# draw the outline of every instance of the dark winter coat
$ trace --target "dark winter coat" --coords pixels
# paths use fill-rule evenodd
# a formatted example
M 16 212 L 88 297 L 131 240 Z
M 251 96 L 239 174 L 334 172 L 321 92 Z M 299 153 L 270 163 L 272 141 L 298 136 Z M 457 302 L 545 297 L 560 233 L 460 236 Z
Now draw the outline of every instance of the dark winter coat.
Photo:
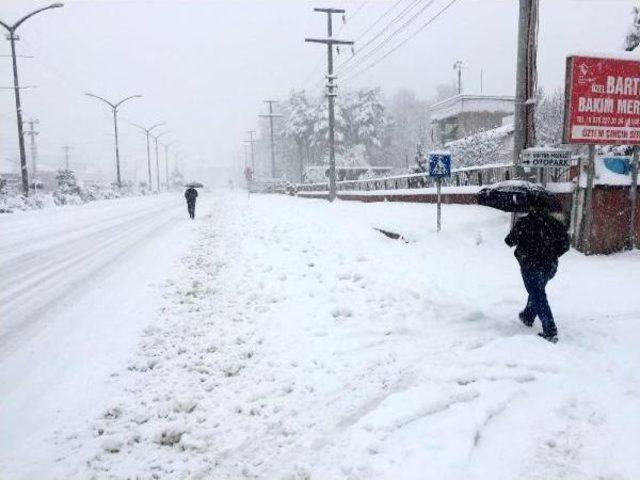
M 517 220 L 512 230 L 505 239 L 508 246 L 516 246 L 515 255 L 522 269 L 548 272 L 557 270 L 558 258 L 569 250 L 570 240 L 564 225 L 548 213 L 541 211 L 533 211 Z
M 197 189 L 193 188 L 188 188 L 185 192 L 185 198 L 189 203 L 194 202 L 195 202 L 198 195 Z

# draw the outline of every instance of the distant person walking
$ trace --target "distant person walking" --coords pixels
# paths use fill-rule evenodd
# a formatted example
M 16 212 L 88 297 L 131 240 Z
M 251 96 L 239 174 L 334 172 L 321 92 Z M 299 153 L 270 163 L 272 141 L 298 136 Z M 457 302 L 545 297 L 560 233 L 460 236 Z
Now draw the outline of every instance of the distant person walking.
M 198 193 L 196 189 L 190 186 L 185 192 L 184 196 L 187 202 L 188 212 L 191 219 L 195 219 L 195 212 L 196 198 L 198 197 Z
M 505 239 L 506 244 L 511 247 L 516 246 L 515 255 L 520 265 L 524 285 L 528 293 L 528 300 L 524 310 L 519 313 L 519 318 L 526 326 L 531 327 L 537 317 L 541 320 L 543 331 L 537 335 L 553 343 L 557 342 L 557 329 L 551 309 L 548 302 L 545 288 L 548 282 L 555 276 L 558 265 L 558 258 L 569 250 L 570 242 L 565 226 L 551 215 L 547 209 L 537 207 L 530 209 L 527 215 L 517 220 L 512 230 Z

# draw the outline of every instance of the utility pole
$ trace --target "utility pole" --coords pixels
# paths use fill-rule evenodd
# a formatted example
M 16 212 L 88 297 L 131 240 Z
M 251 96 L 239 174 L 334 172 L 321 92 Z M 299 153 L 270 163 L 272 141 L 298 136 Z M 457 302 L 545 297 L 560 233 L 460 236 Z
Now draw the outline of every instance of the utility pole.
M 271 175 L 272 179 L 276 179 L 275 156 L 274 134 L 273 127 L 273 118 L 282 117 L 282 114 L 277 114 L 273 112 L 273 104 L 278 102 L 275 100 L 267 100 L 263 101 L 269 105 L 269 114 L 260 114 L 259 117 L 265 118 L 269 118 L 270 128 L 270 141 L 271 163 Z
M 35 125 L 39 124 L 39 120 L 35 119 L 32 119 L 26 122 L 29 125 L 30 129 L 23 134 L 30 136 L 31 163 L 31 177 L 35 178 L 37 174 L 37 151 L 36 136 L 40 133 L 37 131 L 35 131 Z
M 458 84 L 458 94 L 462 94 L 462 75 L 463 63 L 460 59 L 454 63 L 453 68 L 455 70 L 457 70 Z
M 165 171 L 166 185 L 166 189 L 169 190 L 170 183 L 169 182 L 169 148 L 176 143 L 175 141 L 173 142 L 169 142 L 164 144 L 165 156 Z
M 516 89 L 514 111 L 514 141 L 513 162 L 514 166 L 520 164 L 520 156 L 523 149 L 533 146 L 535 142 L 534 111 L 534 101 L 537 78 L 537 60 L 538 6 L 539 0 L 519 0 L 519 12 L 517 58 Z M 517 173 L 520 178 L 524 176 L 523 168 L 518 168 Z
M 336 179 L 335 156 L 335 135 L 334 131 L 335 125 L 335 119 L 334 104 L 337 93 L 337 85 L 335 84 L 336 76 L 333 72 L 333 49 L 334 45 L 353 45 L 353 41 L 338 40 L 333 38 L 332 25 L 332 14 L 344 14 L 345 10 L 341 9 L 327 8 L 314 8 L 315 12 L 327 13 L 327 38 L 323 39 L 306 38 L 304 42 L 318 43 L 327 45 L 327 76 L 326 95 L 328 99 L 329 131 L 329 201 L 333 201 L 336 197 Z
M 65 168 L 66 170 L 70 170 L 69 153 L 69 152 L 71 148 L 69 145 L 64 145 L 66 146 L 61 147 L 65 154 Z
M 114 128 L 115 149 L 116 167 L 116 178 L 119 189 L 122 187 L 121 174 L 119 152 L 118 135 L 117 112 L 120 105 L 128 100 L 135 98 L 139 98 L 143 95 L 133 95 L 125 98 L 116 103 L 113 103 L 99 96 L 89 93 L 85 93 L 87 96 L 95 98 L 104 102 L 112 109 Z
M 156 169 L 157 191 L 159 192 L 161 191 L 160 180 L 160 167 L 159 162 L 158 145 L 158 141 L 160 137 L 170 132 L 168 130 L 160 133 L 158 135 L 152 136 L 155 142 L 155 151 Z
M 244 162 L 244 167 L 247 168 L 249 164 L 249 160 L 248 145 L 245 143 L 243 143 Z
M 148 128 L 137 124 L 131 124 L 144 132 L 146 136 L 147 155 L 148 175 L 148 186 L 150 192 L 152 188 L 151 160 L 150 151 L 150 133 L 156 128 L 167 124 L 165 122 L 161 122 L 153 125 Z
M 0 25 L 4 27 L 9 32 L 6 38 L 10 41 L 11 49 L 15 100 L 16 108 L 16 114 L 18 133 L 18 137 L 20 160 L 22 183 L 23 191 L 25 196 L 29 196 L 29 187 L 28 172 L 24 139 L 21 102 L 20 97 L 20 89 L 18 75 L 15 41 L 20 39 L 15 32 L 25 21 L 40 12 L 50 9 L 63 7 L 63 3 L 55 3 L 36 10 L 26 15 L 12 25 L 0 21 Z
M 255 176 L 255 168 L 254 147 L 254 143 L 258 141 L 254 138 L 255 131 L 252 130 L 247 132 L 249 134 L 250 138 L 247 140 L 245 140 L 246 143 L 250 143 L 251 161 L 251 168 Z

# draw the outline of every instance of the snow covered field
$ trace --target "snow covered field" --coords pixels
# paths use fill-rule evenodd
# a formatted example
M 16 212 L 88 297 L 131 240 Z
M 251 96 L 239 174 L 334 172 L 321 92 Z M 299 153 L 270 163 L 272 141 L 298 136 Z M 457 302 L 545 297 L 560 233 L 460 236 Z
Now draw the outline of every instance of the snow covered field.
M 10 316 L 8 333 L 0 338 L 0 425 L 0 478 L 282 479 L 637 479 L 640 475 L 640 294 L 640 256 L 638 252 L 588 258 L 570 251 L 564 258 L 548 291 L 559 329 L 560 343 L 548 344 L 516 320 L 525 298 L 515 258 L 503 242 L 509 216 L 478 206 L 444 206 L 442 234 L 435 234 L 435 206 L 424 204 L 328 202 L 227 192 L 200 201 L 210 213 L 188 223 L 181 201 L 165 197 L 162 202 L 145 206 L 128 199 L 104 226 L 110 236 L 134 227 L 137 214 L 149 225 L 128 237 L 158 237 L 112 262 L 118 266 L 86 285 L 77 273 L 83 292 L 48 315 Z M 57 222 L 43 213 L 41 227 L 21 215 L 32 235 L 44 241 Z M 60 245 L 41 257 L 43 262 L 61 263 L 70 253 Z M 8 241 L 2 238 L 3 273 L 9 246 L 20 243 L 23 256 L 29 252 L 22 236 Z M 371 227 L 401 232 L 406 241 L 388 239 Z M 51 281 L 42 287 L 53 299 L 58 283 Z M 85 242 L 70 250 L 75 255 L 94 242 Z M 89 225 L 83 225 L 83 237 L 91 238 Z

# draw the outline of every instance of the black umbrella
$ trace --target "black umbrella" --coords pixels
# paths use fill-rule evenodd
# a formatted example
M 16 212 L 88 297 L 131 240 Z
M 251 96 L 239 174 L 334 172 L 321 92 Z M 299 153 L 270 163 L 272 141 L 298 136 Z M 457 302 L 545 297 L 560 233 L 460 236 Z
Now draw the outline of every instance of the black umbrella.
M 508 212 L 515 212 L 522 213 L 526 212 L 531 208 L 543 208 L 552 211 L 562 211 L 562 205 L 555 195 L 551 192 L 539 185 L 524 181 L 512 180 L 498 183 L 480 190 L 477 195 L 478 204 L 494 208 Z
M 198 182 L 192 182 L 185 184 L 185 187 L 190 188 L 203 188 L 204 186 L 202 183 Z

